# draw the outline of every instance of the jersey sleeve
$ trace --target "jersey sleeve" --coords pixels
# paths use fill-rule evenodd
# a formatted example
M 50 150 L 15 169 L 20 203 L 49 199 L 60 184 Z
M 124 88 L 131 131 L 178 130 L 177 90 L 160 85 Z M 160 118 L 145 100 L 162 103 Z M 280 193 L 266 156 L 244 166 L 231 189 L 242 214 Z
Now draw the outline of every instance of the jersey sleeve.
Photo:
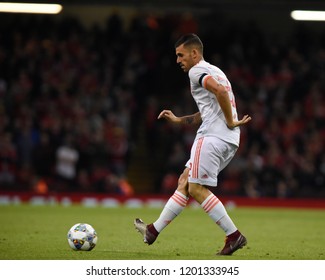
M 204 87 L 206 79 L 211 76 L 208 70 L 209 69 L 207 69 L 203 67 L 195 66 L 191 68 L 189 72 L 189 77 L 190 79 L 193 83 L 202 87 Z

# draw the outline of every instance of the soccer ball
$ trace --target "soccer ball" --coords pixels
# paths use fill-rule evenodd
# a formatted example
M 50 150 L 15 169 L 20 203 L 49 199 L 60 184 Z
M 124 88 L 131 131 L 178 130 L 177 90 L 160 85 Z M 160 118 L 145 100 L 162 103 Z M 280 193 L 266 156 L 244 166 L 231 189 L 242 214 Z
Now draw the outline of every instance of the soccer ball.
M 71 228 L 68 232 L 67 237 L 69 245 L 73 250 L 77 250 L 88 251 L 92 250 L 96 245 L 98 239 L 97 234 L 95 230 L 91 225 L 84 223 L 78 223 L 71 227 Z

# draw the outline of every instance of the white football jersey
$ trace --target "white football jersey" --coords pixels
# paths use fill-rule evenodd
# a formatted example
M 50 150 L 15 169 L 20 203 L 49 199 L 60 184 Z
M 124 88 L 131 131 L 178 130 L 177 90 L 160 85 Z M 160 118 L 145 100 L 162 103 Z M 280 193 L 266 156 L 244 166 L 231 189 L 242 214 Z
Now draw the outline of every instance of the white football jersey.
M 200 61 L 200 62 L 191 68 L 188 74 L 190 79 L 191 93 L 197 105 L 201 115 L 202 123 L 199 129 L 198 129 L 196 138 L 204 136 L 214 136 L 229 143 L 239 146 L 240 136 L 240 131 L 239 127 L 232 129 L 227 128 L 225 117 L 217 100 L 216 96 L 205 88 L 206 81 L 210 78 L 214 78 L 219 83 L 225 87 L 228 93 L 232 107 L 233 118 L 238 121 L 235 99 L 230 82 L 229 81 L 223 71 L 217 67 L 203 60 Z

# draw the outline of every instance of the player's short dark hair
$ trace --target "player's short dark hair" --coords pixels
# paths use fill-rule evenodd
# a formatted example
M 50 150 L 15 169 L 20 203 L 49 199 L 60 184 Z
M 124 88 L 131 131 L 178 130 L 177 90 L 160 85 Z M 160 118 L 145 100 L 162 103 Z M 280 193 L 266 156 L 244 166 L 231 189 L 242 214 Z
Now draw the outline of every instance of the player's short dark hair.
M 197 47 L 200 52 L 203 53 L 203 44 L 199 37 L 197 35 L 193 33 L 188 33 L 190 34 L 186 34 L 180 37 L 175 44 L 175 48 L 179 47 L 180 45 L 184 44 L 185 47 L 192 46 L 193 46 Z

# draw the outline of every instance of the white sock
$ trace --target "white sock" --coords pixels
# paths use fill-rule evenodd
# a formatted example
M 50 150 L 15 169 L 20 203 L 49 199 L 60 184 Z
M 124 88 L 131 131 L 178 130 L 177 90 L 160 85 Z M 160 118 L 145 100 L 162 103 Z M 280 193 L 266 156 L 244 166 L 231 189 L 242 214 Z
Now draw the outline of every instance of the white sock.
M 155 228 L 158 232 L 160 232 L 175 218 L 179 215 L 186 206 L 187 202 L 189 198 L 180 192 L 176 190 L 174 194 L 170 197 L 165 206 L 159 217 L 153 224 Z
M 201 206 L 207 214 L 211 217 L 214 222 L 220 226 L 222 230 L 226 233 L 226 237 L 227 236 L 236 231 L 237 229 L 233 222 L 227 213 L 225 208 L 221 201 L 213 194 L 211 194 L 202 202 Z

